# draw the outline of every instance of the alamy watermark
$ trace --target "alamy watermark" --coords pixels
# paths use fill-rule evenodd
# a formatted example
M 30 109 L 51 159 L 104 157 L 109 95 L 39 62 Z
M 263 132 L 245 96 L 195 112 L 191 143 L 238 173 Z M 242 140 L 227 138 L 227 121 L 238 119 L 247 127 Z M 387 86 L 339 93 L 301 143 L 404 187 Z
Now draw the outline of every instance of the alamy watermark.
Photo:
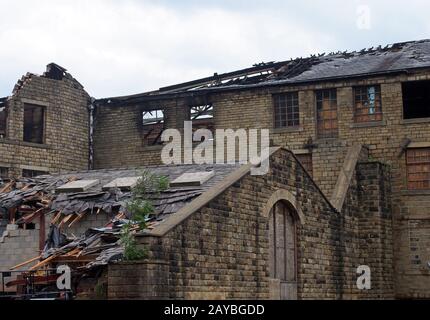
M 71 268 L 65 265 L 62 265 L 57 268 L 57 274 L 61 274 L 60 275 L 57 279 L 56 284 L 58 289 L 61 290 L 71 290 Z
M 371 271 L 370 267 L 365 265 L 362 265 L 357 268 L 357 274 L 359 275 L 357 279 L 357 288 L 360 290 L 371 290 Z
M 270 138 L 268 129 L 217 129 L 214 136 L 213 131 L 206 129 L 200 129 L 193 132 L 192 121 L 185 121 L 184 124 L 183 136 L 178 129 L 169 129 L 164 131 L 160 139 L 167 144 L 162 148 L 161 159 L 164 165 L 199 164 L 226 164 L 239 163 L 244 164 L 249 163 L 253 165 L 251 169 L 251 175 L 264 175 L 269 172 Z
M 372 27 L 371 10 L 369 5 L 359 5 L 356 10 L 356 11 L 357 16 L 356 25 L 359 30 L 370 30 Z

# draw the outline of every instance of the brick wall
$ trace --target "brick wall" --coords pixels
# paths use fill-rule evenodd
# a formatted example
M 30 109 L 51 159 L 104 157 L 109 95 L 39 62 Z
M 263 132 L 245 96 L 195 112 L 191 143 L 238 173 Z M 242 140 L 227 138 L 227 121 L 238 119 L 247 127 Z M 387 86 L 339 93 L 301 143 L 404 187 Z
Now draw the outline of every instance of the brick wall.
M 384 196 L 379 194 L 386 191 L 386 175 L 376 166 L 368 166 L 352 184 L 342 213 L 337 213 L 320 191 L 289 152 L 283 151 L 273 155 L 270 174 L 263 176 L 246 176 L 204 207 L 160 238 L 150 237 L 139 238 L 140 243 L 149 249 L 149 261 L 166 261 L 168 265 L 168 284 L 169 298 L 182 299 L 268 299 L 270 295 L 269 286 L 268 217 L 264 214 L 266 205 L 273 194 L 279 190 L 286 190 L 296 198 L 298 207 L 302 210 L 305 221 L 298 225 L 297 236 L 298 266 L 298 295 L 300 299 L 333 299 L 394 298 L 392 272 L 382 276 L 392 266 L 390 240 L 386 233 L 390 231 L 390 224 L 386 221 L 385 228 L 372 231 L 371 243 L 366 242 L 369 234 L 359 228 L 360 223 L 367 226 L 364 220 L 381 221 L 380 216 L 389 214 L 385 210 L 374 212 L 359 204 L 364 201 L 367 205 L 375 200 L 383 202 Z M 371 291 L 361 291 L 356 288 L 357 267 L 365 262 L 370 264 L 375 276 L 375 289 Z M 110 287 L 111 296 L 125 292 L 130 283 L 123 279 L 119 287 Z M 369 187 L 369 193 L 358 193 L 359 186 Z M 143 292 L 135 293 L 141 298 L 148 298 Z M 385 186 L 371 189 L 373 183 Z M 365 218 L 358 217 L 361 211 Z
M 80 170 L 88 168 L 89 139 L 89 117 L 87 109 L 89 102 L 89 96 L 78 82 L 69 76 L 64 77 L 63 80 L 56 80 L 41 76 L 28 74 L 19 84 L 13 95 L 7 103 L 7 134 L 5 138 L 0 140 L 0 166 L 9 168 L 9 173 L 13 176 L 20 176 L 23 169 L 27 169 L 57 173 L 61 171 Z M 23 141 L 23 121 L 24 113 L 23 109 L 25 103 L 40 105 L 45 108 L 44 143 L 40 144 L 29 143 Z
M 368 146 L 370 159 L 379 161 L 390 166 L 391 170 L 393 199 L 393 211 L 395 226 L 393 237 L 395 245 L 395 259 L 399 297 L 429 296 L 430 292 L 424 288 L 430 280 L 426 256 L 415 254 L 415 247 L 410 245 L 410 234 L 415 230 L 420 233 L 430 219 L 430 211 L 427 200 L 429 192 L 406 192 L 406 170 L 405 155 L 401 153 L 401 145 L 406 137 L 415 142 L 430 142 L 430 133 L 427 120 L 415 121 L 404 121 L 401 83 L 405 81 L 426 80 L 430 79 L 430 72 L 421 71 L 412 74 L 354 80 L 355 79 L 287 87 L 263 88 L 210 94 L 205 98 L 214 104 L 214 119 L 216 128 L 271 128 L 271 139 L 275 145 L 284 146 L 291 150 L 303 150 L 310 137 L 316 146 L 313 150 L 313 177 L 323 192 L 330 198 L 348 147 L 357 143 Z M 138 112 L 136 106 L 119 106 L 114 113 L 111 107 L 99 106 L 98 135 L 106 139 L 97 139 L 96 156 L 98 167 L 112 167 L 143 164 L 153 164 L 159 162 L 159 150 L 144 149 L 137 128 L 123 130 L 123 126 L 130 127 L 130 116 L 135 122 Z M 339 134 L 337 139 L 318 139 L 316 131 L 315 103 L 314 90 L 337 87 Z M 378 123 L 354 124 L 353 86 L 380 84 L 381 90 L 383 120 Z M 275 129 L 273 125 L 273 107 L 272 94 L 290 91 L 299 91 L 299 99 L 301 127 L 293 129 Z M 170 121 L 168 127 L 183 128 L 181 121 L 188 102 L 184 99 L 159 100 L 170 108 L 169 112 L 176 117 L 176 121 Z M 419 235 L 423 246 L 428 246 L 428 238 Z M 121 123 L 120 128 L 113 128 L 115 123 Z M 112 129 L 112 135 L 107 134 Z

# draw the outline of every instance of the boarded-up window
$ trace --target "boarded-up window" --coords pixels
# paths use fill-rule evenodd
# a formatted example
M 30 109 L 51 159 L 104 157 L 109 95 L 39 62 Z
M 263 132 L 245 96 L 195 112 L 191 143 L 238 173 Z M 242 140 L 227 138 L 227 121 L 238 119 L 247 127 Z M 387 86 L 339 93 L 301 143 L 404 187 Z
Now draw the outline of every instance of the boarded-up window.
M 378 85 L 376 86 L 368 86 L 358 87 L 354 88 L 354 106 L 355 104 L 354 114 L 355 122 L 363 122 L 382 121 L 382 110 L 381 93 L 380 86 Z
M 280 281 L 280 299 L 284 300 L 297 298 L 297 270 L 296 263 L 297 259 L 296 252 L 296 226 L 294 217 L 291 211 L 284 202 L 278 202 L 273 208 L 269 217 L 269 271 L 271 279 L 276 279 Z
M 0 167 L 0 179 L 4 179 L 8 178 L 8 168 L 4 167 Z
M 27 178 L 33 178 L 35 177 L 44 175 L 48 174 L 47 172 L 35 170 L 23 169 L 22 172 L 22 177 Z
M 165 121 L 164 112 L 162 109 L 157 109 L 155 110 L 144 111 L 142 115 L 144 144 L 147 146 L 151 146 L 161 144 L 161 136 L 163 132 L 164 128 Z
M 296 155 L 296 156 L 307 172 L 312 176 L 313 176 L 313 169 L 312 154 L 310 153 L 306 154 L 300 154 Z
M 300 125 L 299 110 L 299 101 L 297 92 L 293 92 L 289 93 L 281 94 L 273 96 L 274 102 L 274 106 L 275 124 L 275 128 L 295 127 Z
M 408 189 L 415 190 L 423 190 L 430 189 L 430 148 L 418 148 L 416 149 L 411 149 L 407 150 L 407 171 Z
M 208 105 L 193 106 L 189 108 L 189 118 L 191 122 L 192 120 L 193 126 L 193 131 L 195 131 L 199 129 L 207 129 L 213 131 L 214 131 L 214 112 L 213 114 L 214 109 L 212 104 L 206 104 Z
M 30 104 L 24 104 L 24 141 L 29 142 L 41 144 L 44 142 L 44 107 Z
M 0 137 L 6 135 L 7 115 L 7 113 L 6 106 L 0 102 Z
M 338 123 L 337 100 L 337 89 L 328 89 L 326 90 L 320 90 L 316 91 L 317 118 L 317 123 L 318 137 L 323 138 L 333 138 L 337 137 L 338 133 Z

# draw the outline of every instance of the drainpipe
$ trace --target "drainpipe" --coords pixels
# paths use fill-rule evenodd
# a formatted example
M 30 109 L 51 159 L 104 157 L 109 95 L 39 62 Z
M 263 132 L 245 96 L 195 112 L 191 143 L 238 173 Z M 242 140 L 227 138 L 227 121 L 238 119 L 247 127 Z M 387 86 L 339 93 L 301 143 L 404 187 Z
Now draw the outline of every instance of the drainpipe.
M 95 98 L 91 97 L 91 102 L 89 106 L 88 105 L 89 117 L 89 154 L 88 165 L 90 171 L 94 168 L 94 114 L 96 106 L 95 105 Z

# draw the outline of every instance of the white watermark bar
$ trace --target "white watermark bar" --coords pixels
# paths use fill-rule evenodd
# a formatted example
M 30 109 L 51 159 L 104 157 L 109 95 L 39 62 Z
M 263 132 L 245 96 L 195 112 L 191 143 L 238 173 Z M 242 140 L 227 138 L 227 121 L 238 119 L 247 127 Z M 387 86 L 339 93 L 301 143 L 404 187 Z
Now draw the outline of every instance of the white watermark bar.
M 183 136 L 178 129 L 168 129 L 163 132 L 161 138 L 165 145 L 161 153 L 161 159 L 164 165 L 168 165 L 197 164 L 201 165 L 208 164 L 232 164 L 237 163 L 246 164 L 250 163 L 254 166 L 251 170 L 251 175 L 264 175 L 268 173 L 270 168 L 270 133 L 269 129 L 219 129 L 215 130 L 215 136 L 209 129 L 200 129 L 193 132 L 191 121 L 185 121 L 184 124 Z

